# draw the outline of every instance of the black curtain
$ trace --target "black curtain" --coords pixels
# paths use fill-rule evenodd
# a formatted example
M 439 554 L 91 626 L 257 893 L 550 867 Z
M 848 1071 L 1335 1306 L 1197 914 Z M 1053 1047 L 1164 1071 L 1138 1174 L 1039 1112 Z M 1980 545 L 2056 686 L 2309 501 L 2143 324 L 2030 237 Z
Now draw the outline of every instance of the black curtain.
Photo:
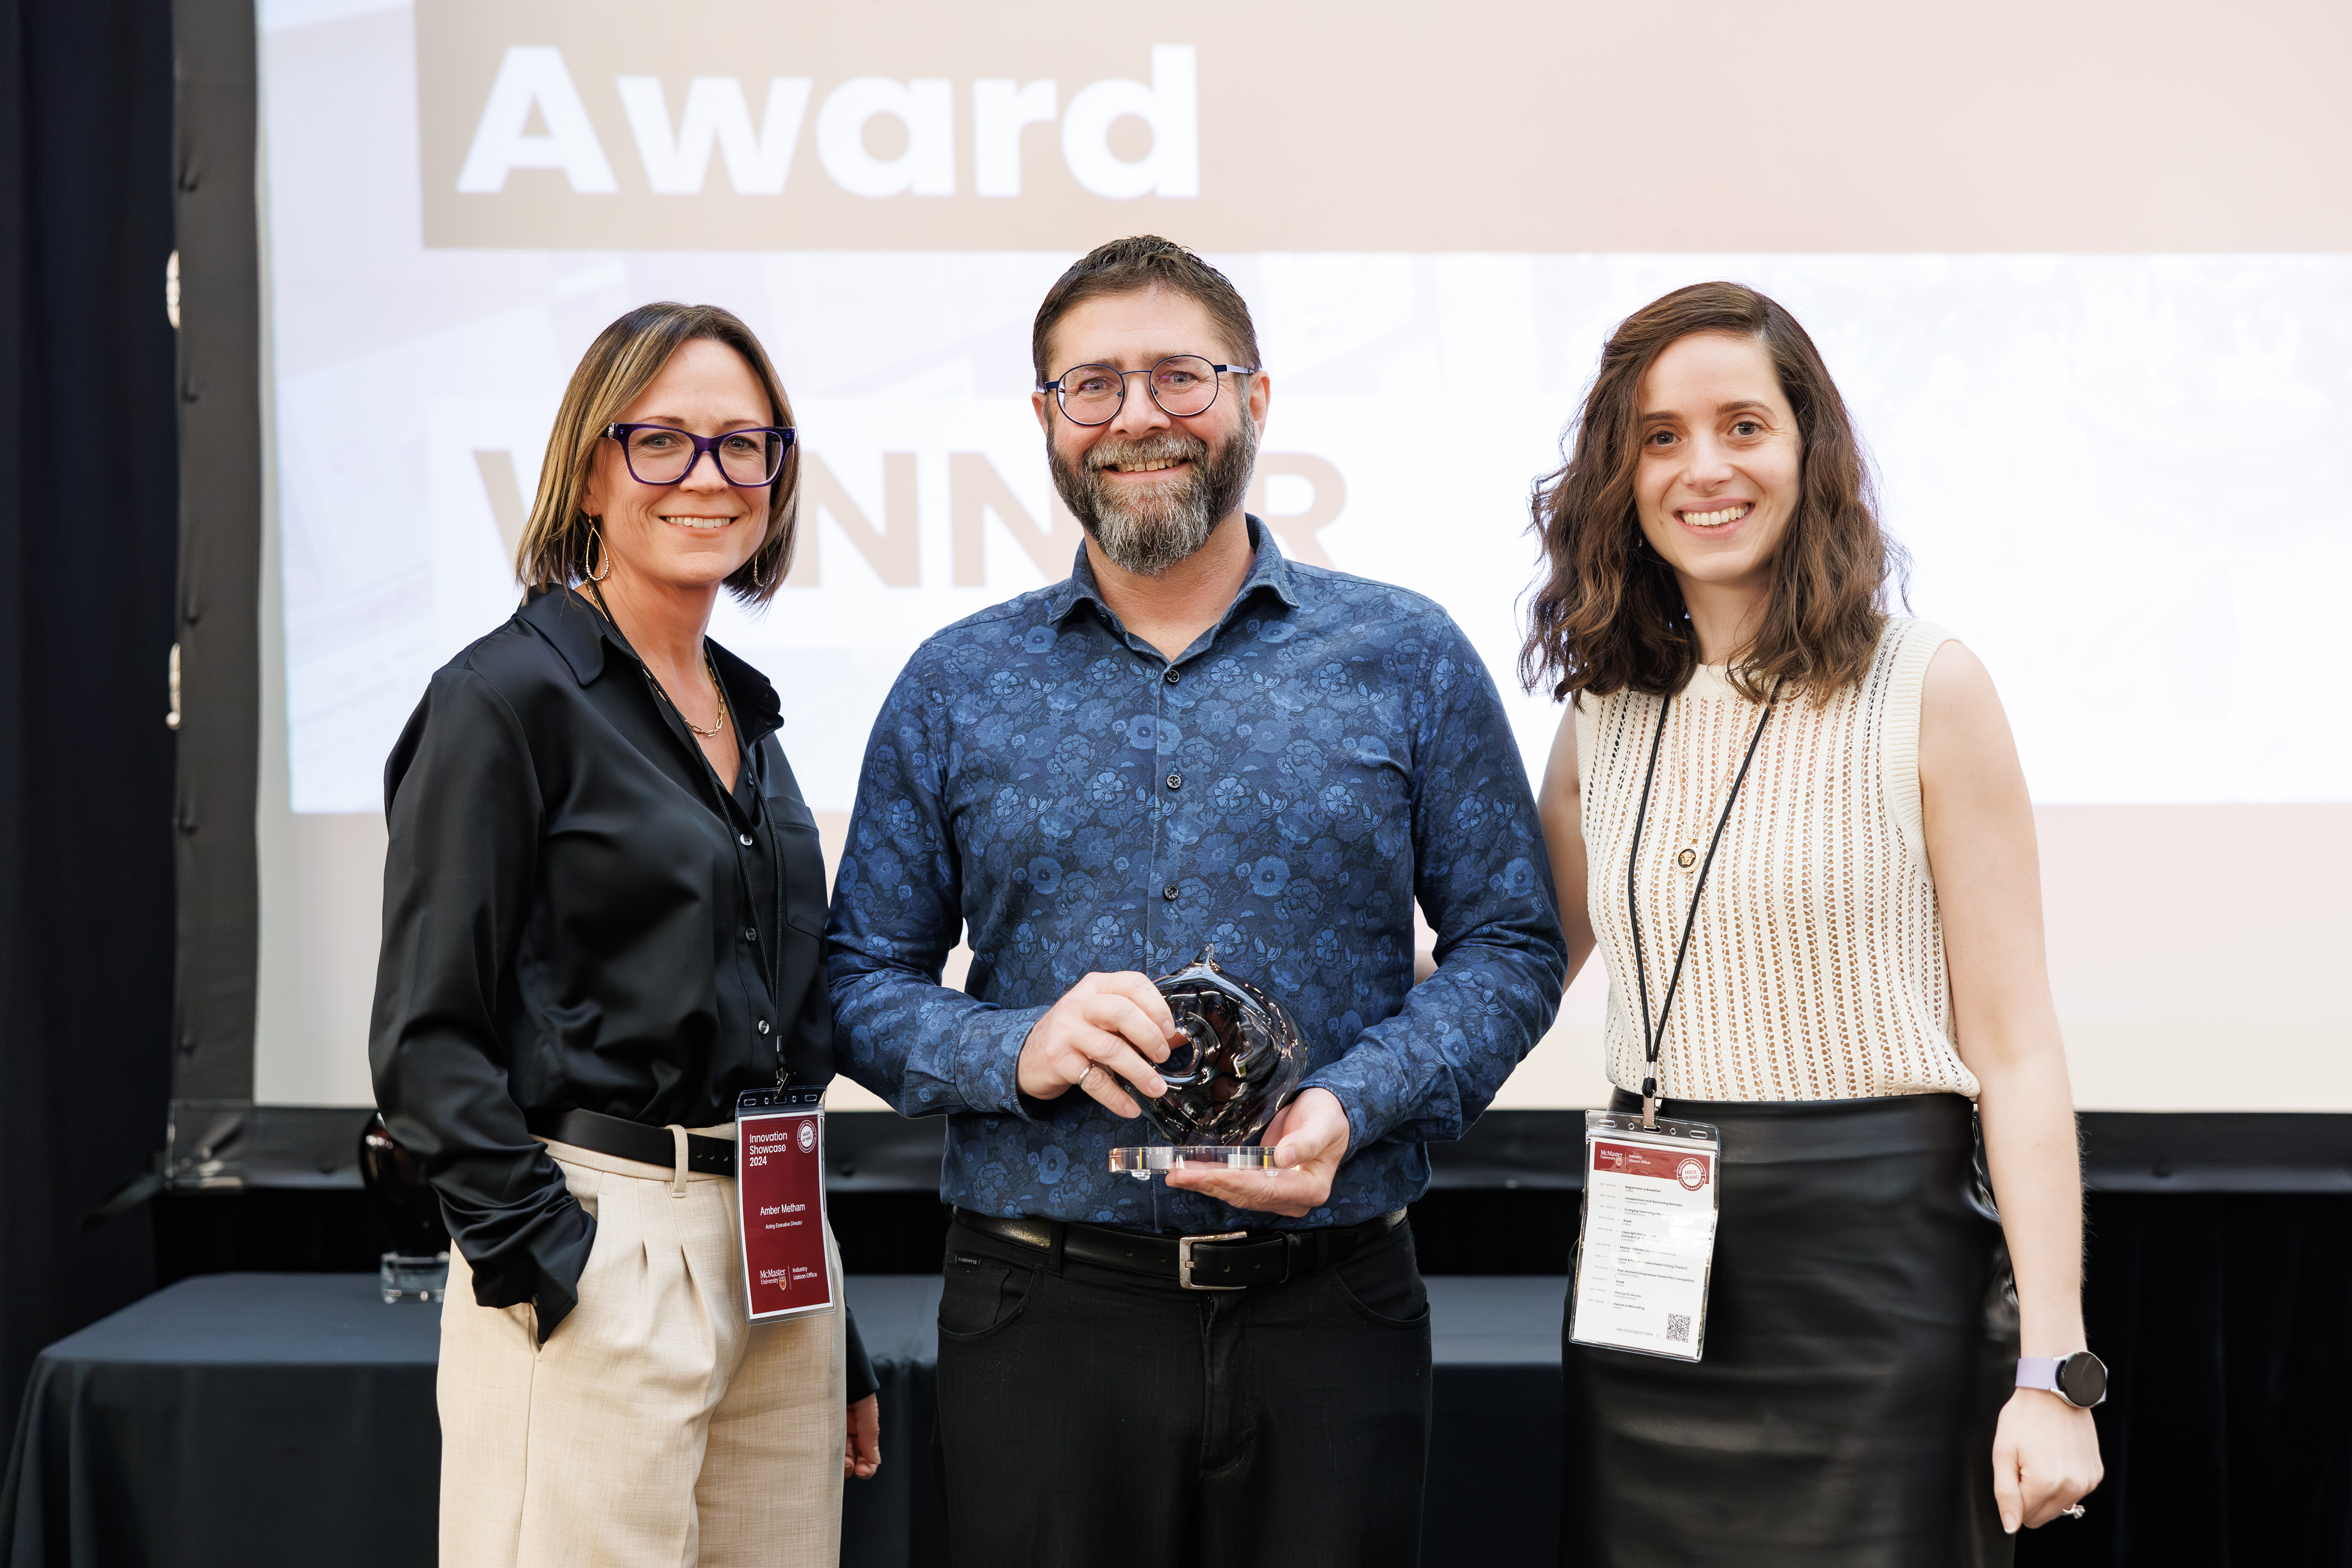
M 2017 1568 L 2341 1568 L 2352 1563 L 2352 1198 L 2332 1194 L 2094 1194 L 2090 1200 L 2085 1314 L 2090 1342 L 2113 1369 L 2113 1396 L 2097 1413 L 2106 1478 L 2080 1524 L 2058 1520 L 2021 1540 Z
M 174 340 L 165 311 L 165 267 L 173 247 L 173 50 L 170 7 L 163 0 L 0 0 L 0 1409 L 14 1416 L 28 1363 L 41 1346 L 136 1299 L 152 1286 L 151 1220 L 144 1205 L 87 1231 L 80 1220 L 147 1168 L 163 1138 L 169 1089 L 173 958 L 173 736 L 164 724 L 178 538 Z

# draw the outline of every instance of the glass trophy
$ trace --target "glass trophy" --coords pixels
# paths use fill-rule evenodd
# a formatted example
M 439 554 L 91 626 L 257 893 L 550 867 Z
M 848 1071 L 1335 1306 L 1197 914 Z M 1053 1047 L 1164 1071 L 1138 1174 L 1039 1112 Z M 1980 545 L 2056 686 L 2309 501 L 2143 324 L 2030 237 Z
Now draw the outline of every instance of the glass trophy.
M 392 1138 L 379 1113 L 367 1123 L 361 1135 L 357 1161 L 372 1204 L 396 1247 L 380 1260 L 380 1294 L 386 1304 L 402 1300 L 436 1301 L 446 1297 L 449 1242 L 437 1199 L 415 1156 Z
M 1168 1091 L 1158 1099 L 1134 1095 L 1154 1143 L 1111 1149 L 1108 1168 L 1144 1180 L 1181 1163 L 1203 1163 L 1246 1170 L 1273 1169 L 1275 1151 L 1258 1142 L 1280 1109 L 1294 1097 L 1304 1071 L 1303 1045 L 1296 1022 L 1284 1005 L 1255 986 L 1226 974 L 1216 963 L 1211 943 L 1188 966 L 1155 981 L 1184 1037 L 1157 1068 Z

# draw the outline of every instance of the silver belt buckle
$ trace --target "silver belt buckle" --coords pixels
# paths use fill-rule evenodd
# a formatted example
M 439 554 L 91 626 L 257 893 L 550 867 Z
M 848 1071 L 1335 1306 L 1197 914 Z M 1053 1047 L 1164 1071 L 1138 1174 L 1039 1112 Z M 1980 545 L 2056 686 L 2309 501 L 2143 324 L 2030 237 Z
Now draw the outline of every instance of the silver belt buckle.
M 1192 1247 L 1198 1243 L 1246 1239 L 1249 1233 L 1244 1231 L 1211 1235 L 1185 1236 L 1178 1238 L 1179 1257 L 1179 1288 L 1189 1290 L 1215 1291 L 1232 1291 L 1245 1290 L 1248 1286 L 1195 1284 L 1192 1279 Z

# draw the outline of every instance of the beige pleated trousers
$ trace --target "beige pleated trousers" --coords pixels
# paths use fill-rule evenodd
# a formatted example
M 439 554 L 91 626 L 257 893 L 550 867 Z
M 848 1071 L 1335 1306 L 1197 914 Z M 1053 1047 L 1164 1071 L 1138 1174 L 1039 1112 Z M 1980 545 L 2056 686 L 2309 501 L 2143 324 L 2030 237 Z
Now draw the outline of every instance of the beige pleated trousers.
M 667 1170 L 548 1141 L 572 1194 L 598 1224 L 576 1306 L 542 1347 L 530 1304 L 494 1310 L 475 1303 L 468 1267 L 453 1247 L 436 1383 L 443 1443 L 439 1532 L 441 1568 L 806 1568 L 837 1563 L 845 1420 L 845 1338 L 843 1312 L 753 1325 L 747 1322 L 735 1182 L 730 1178 Z M 835 1302 L 843 1300 L 838 1255 L 827 1235 Z M 702 1131 L 732 1138 L 733 1125 Z

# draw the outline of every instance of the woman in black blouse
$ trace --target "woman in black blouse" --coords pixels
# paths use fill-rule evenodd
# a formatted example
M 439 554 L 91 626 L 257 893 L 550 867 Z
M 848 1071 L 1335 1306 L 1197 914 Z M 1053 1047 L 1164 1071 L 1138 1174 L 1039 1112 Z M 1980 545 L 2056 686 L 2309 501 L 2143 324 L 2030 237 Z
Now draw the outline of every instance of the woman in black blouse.
M 794 537 L 798 469 L 789 404 L 763 350 L 742 322 L 720 309 L 657 303 L 631 311 L 601 333 L 575 372 L 558 415 L 517 568 L 530 593 L 514 617 L 439 669 L 388 762 L 384 932 L 371 1046 L 377 1096 L 392 1135 L 420 1157 L 441 1198 L 454 1245 L 440 1366 L 443 1568 L 584 1562 L 774 1564 L 835 1561 L 842 1474 L 872 1475 L 878 1457 L 873 1379 L 845 1313 L 749 1324 L 733 1192 L 733 1110 L 740 1090 L 831 1079 L 831 1014 L 819 967 L 826 895 L 815 826 L 777 742 L 778 699 L 764 678 L 704 636 L 719 588 L 763 603 L 783 577 Z

